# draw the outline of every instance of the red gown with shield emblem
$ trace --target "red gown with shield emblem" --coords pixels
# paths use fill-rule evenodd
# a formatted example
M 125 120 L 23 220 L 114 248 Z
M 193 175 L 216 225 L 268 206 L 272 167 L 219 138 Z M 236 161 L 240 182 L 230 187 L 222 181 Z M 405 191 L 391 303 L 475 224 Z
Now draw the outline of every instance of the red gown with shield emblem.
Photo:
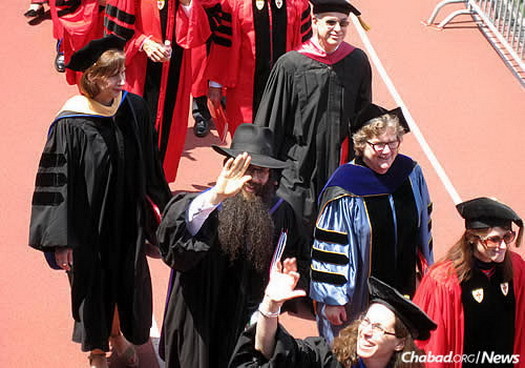
M 416 341 L 417 345 L 428 354 L 430 353 L 434 356 L 444 356 L 448 354 L 459 355 L 463 354 L 464 338 L 464 315 L 462 302 L 461 287 L 455 271 L 451 261 L 444 261 L 434 265 L 424 277 L 415 294 L 414 300 L 437 324 L 437 329 L 431 332 L 431 338 L 425 341 Z M 525 368 L 525 261 L 516 253 L 510 252 L 513 271 L 513 279 L 515 302 L 515 320 L 514 353 L 520 356 L 519 363 L 515 367 Z M 458 368 L 462 367 L 461 362 L 427 362 L 425 367 L 451 367 Z

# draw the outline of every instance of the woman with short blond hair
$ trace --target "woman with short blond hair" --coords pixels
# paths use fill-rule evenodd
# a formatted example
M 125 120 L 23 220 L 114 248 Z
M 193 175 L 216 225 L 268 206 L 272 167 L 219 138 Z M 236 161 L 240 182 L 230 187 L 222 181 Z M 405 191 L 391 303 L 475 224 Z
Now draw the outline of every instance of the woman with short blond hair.
M 415 291 L 417 277 L 425 272 L 427 266 L 433 263 L 431 220 L 432 205 L 421 166 L 409 157 L 399 153 L 403 137 L 410 129 L 400 108 L 389 110 L 374 104 L 368 104 L 358 114 L 352 125 L 354 146 L 356 156 L 353 161 L 338 168 L 327 182 L 319 198 L 320 210 L 316 224 L 312 254 L 310 297 L 316 301 L 317 324 L 320 335 L 330 341 L 363 312 L 368 303 L 367 278 L 371 275 L 391 285 L 403 294 L 412 297 Z

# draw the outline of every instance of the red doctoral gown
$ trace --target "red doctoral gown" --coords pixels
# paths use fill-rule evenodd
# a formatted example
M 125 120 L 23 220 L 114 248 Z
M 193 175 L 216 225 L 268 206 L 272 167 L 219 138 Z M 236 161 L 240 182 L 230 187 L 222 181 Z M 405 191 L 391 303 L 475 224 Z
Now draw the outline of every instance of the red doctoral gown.
M 463 354 L 464 322 L 463 308 L 461 298 L 461 287 L 451 261 L 446 261 L 435 264 L 424 277 L 414 296 L 414 302 L 422 308 L 437 324 L 437 329 L 431 332 L 431 337 L 426 341 L 417 341 L 419 347 L 427 353 L 431 352 L 435 356 L 448 355 L 452 350 L 453 354 Z M 520 354 L 520 362 L 515 367 L 525 368 L 525 262 L 518 254 L 510 252 L 513 269 L 513 280 L 516 308 L 514 346 L 514 354 Z M 449 367 L 460 368 L 462 363 L 431 363 L 427 362 L 425 367 Z
M 89 41 L 103 37 L 103 13 L 100 8 L 98 0 L 50 0 L 49 3 L 51 15 L 53 23 L 53 35 L 57 40 L 62 38 L 62 49 L 64 54 L 66 66 L 68 64 L 73 53 L 85 46 Z M 66 68 L 66 79 L 69 84 L 77 84 L 82 74 Z
M 207 66 L 206 75 L 207 79 L 219 83 L 226 88 L 226 112 L 230 134 L 234 134 L 236 127 L 242 123 L 252 122 L 272 66 L 279 57 L 286 52 L 296 48 L 311 37 L 311 19 L 308 0 L 221 0 L 220 9 L 215 13 L 213 29 L 212 44 Z
M 177 1 L 166 0 L 164 4 L 167 9 L 166 27 L 163 33 L 158 4 L 164 1 L 142 0 L 108 0 L 107 12 L 105 25 L 108 32 L 114 33 L 128 39 L 126 46 L 126 68 L 127 90 L 143 96 L 147 65 L 147 56 L 141 49 L 143 42 L 149 37 L 160 43 L 170 40 L 173 50 L 171 62 L 163 62 L 160 80 L 155 126 L 159 136 L 159 148 L 161 153 L 166 178 L 170 183 L 175 180 L 179 162 L 184 146 L 188 122 L 190 95 L 192 81 L 190 48 L 203 44 L 210 37 L 209 23 L 205 11 L 198 0 L 192 0 L 190 13 L 187 15 Z

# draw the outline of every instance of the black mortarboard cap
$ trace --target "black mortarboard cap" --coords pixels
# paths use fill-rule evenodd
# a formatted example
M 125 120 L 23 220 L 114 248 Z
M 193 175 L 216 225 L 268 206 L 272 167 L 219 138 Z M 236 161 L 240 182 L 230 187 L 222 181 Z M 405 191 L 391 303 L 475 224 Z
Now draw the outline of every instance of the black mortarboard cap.
M 499 226 L 506 227 L 510 227 L 512 222 L 521 228 L 523 227 L 523 221 L 510 207 L 496 200 L 485 197 L 480 197 L 455 205 L 459 213 L 465 220 L 465 225 L 467 229 L 475 229 L 495 227 Z
M 378 105 L 370 103 L 360 110 L 351 125 L 351 129 L 352 133 L 355 133 L 370 122 L 373 119 L 378 118 L 384 115 L 389 114 L 396 116 L 398 119 L 400 124 L 403 128 L 406 133 L 410 132 L 409 126 L 400 107 L 390 110 L 388 110 Z
M 370 26 L 364 22 L 361 16 L 361 12 L 351 4 L 347 1 L 343 0 L 309 0 L 312 4 L 313 8 L 313 14 L 317 14 L 331 12 L 335 12 L 347 14 L 353 13 L 358 19 L 363 29 L 367 31 L 370 30 Z
M 126 42 L 123 38 L 111 34 L 101 38 L 90 41 L 86 46 L 74 53 L 66 67 L 72 70 L 83 72 L 96 62 L 101 55 L 107 50 L 114 49 L 123 50 Z
M 353 13 L 357 16 L 362 15 L 359 11 L 347 1 L 343 0 L 310 0 L 313 6 L 313 13 L 316 14 L 330 12 L 335 12 L 342 13 L 346 14 Z
M 438 327 L 435 322 L 415 304 L 406 298 L 393 288 L 387 284 L 372 276 L 368 280 L 370 299 L 370 303 L 379 303 L 390 309 L 406 326 L 414 339 L 423 340 L 427 340 L 430 336 L 430 331 L 434 330 Z

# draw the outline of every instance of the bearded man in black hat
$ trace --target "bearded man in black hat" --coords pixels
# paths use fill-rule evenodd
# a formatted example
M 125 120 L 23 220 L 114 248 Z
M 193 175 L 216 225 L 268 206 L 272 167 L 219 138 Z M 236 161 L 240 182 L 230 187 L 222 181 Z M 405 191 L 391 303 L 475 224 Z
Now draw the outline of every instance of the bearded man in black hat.
M 465 231 L 457 243 L 450 248 L 444 260 L 434 265 L 422 280 L 413 300 L 440 325 L 427 342 L 420 344 L 427 351 L 431 351 L 436 355 L 445 355 L 451 352 L 457 356 L 469 357 L 449 364 L 431 364 L 430 367 L 440 366 L 457 367 L 525 367 L 525 262 L 520 255 L 508 249 L 514 243 L 519 248 L 523 233 L 523 221 L 509 206 L 491 198 L 481 197 L 457 204 L 457 210 L 465 221 Z M 513 222 L 519 229 L 517 236 L 513 228 Z M 470 357 L 478 357 L 476 361 Z
M 242 123 L 236 131 L 230 148 L 212 146 L 216 151 L 228 157 L 214 187 L 200 194 L 182 194 L 175 197 L 167 206 L 158 233 L 159 243 L 164 260 L 173 270 L 162 333 L 167 367 L 226 367 L 236 341 L 262 298 L 276 244 L 280 250 L 285 242 L 284 255 L 305 258 L 300 254 L 301 240 L 293 210 L 287 202 L 275 196 L 275 184 L 278 171 L 287 164 L 274 158 L 272 148 L 273 139 L 270 129 Z

